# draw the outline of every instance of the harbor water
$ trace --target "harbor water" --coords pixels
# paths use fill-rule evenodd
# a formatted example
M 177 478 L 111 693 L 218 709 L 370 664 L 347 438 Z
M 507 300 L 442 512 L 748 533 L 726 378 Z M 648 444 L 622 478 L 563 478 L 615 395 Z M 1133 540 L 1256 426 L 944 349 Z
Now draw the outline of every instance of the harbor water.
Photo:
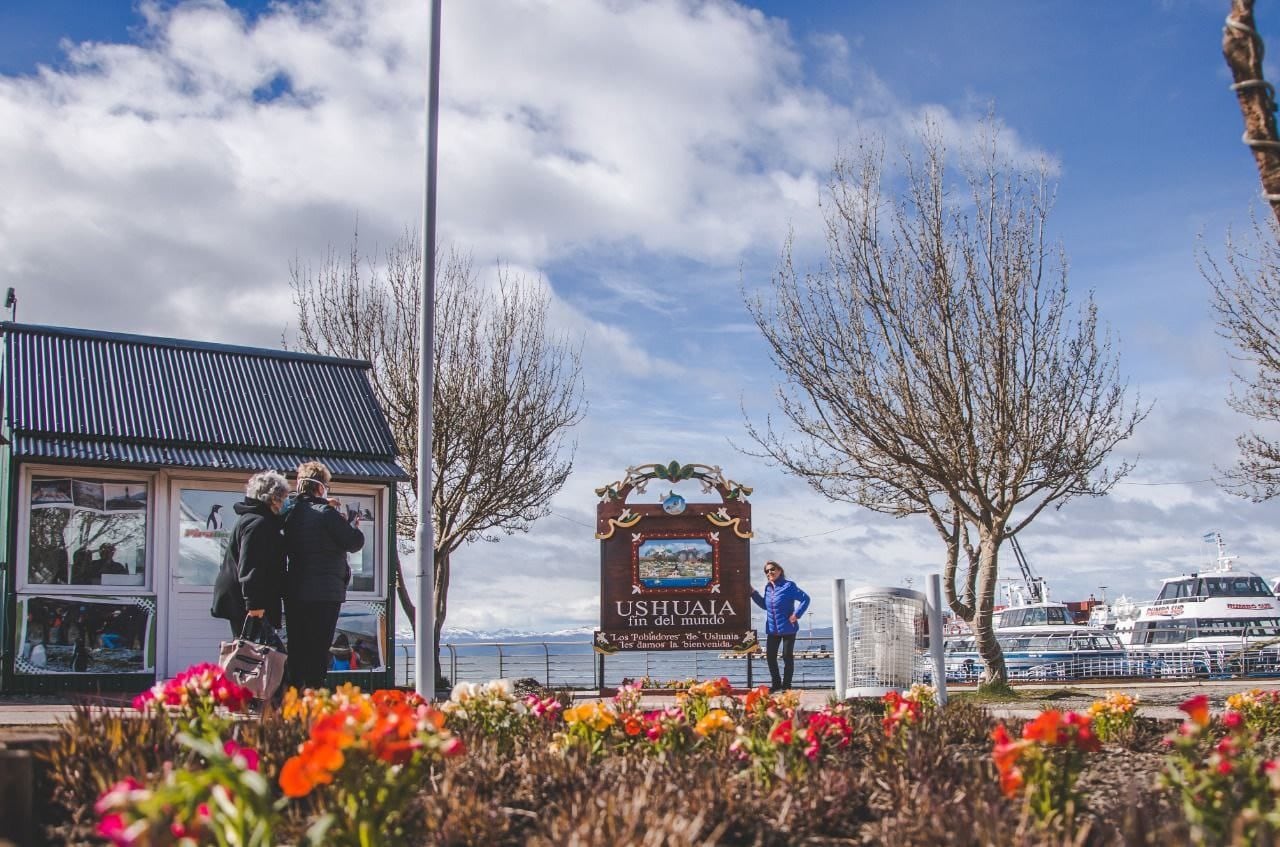
M 602 659 L 605 687 L 615 687 L 627 680 L 647 679 L 659 683 L 727 677 L 736 688 L 769 683 L 769 672 L 763 652 L 743 657 L 712 651 L 625 651 L 605 656 L 595 653 L 589 639 L 556 641 L 443 643 L 439 658 L 439 672 L 451 685 L 460 682 L 482 682 L 498 678 L 531 679 L 544 686 L 592 690 L 600 685 L 599 672 Z M 833 688 L 834 666 L 830 651 L 831 638 L 801 636 L 797 638 L 793 685 L 797 688 Z M 415 643 L 409 639 L 397 639 L 394 655 L 396 684 L 413 686 Z

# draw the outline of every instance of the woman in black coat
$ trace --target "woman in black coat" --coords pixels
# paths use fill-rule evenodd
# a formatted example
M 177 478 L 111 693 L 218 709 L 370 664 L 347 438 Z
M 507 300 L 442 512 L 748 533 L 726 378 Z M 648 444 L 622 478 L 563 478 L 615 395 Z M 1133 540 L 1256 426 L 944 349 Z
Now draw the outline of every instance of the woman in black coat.
M 234 505 L 233 509 L 239 518 L 231 533 L 214 588 L 212 615 L 229 620 L 233 639 L 240 636 L 247 617 L 263 617 L 278 629 L 281 625 L 285 572 L 285 551 L 280 510 L 290 490 L 287 481 L 278 473 L 267 471 L 253 475 L 247 484 L 245 500 Z

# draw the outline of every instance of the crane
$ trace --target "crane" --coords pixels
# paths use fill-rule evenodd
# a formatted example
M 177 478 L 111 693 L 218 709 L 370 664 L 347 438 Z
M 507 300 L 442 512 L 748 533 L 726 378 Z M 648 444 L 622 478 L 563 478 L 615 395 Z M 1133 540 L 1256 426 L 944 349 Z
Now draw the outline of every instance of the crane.
M 1009 535 L 1007 537 L 1019 565 L 1022 577 L 1027 589 L 1030 602 L 1035 603 L 1045 602 L 1044 579 L 1034 574 L 1015 536 Z

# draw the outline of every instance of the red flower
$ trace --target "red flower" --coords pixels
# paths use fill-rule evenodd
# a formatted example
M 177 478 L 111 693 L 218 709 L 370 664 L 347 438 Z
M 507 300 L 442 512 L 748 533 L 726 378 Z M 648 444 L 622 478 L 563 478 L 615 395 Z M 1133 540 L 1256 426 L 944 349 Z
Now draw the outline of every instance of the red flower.
M 626 735 L 631 736 L 635 736 L 641 734 L 645 728 L 644 721 L 639 717 L 633 714 L 628 714 L 624 720 L 623 725 Z
M 1232 711 L 1228 711 L 1222 717 L 1222 721 L 1225 727 L 1230 730 L 1235 730 L 1241 728 L 1245 722 L 1242 713 Z
M 1208 725 L 1210 721 L 1209 699 L 1207 695 L 1202 694 L 1190 698 L 1182 703 L 1179 707 L 1182 711 L 1186 712 L 1191 722 L 1198 726 L 1203 727 Z
M 793 726 L 791 718 L 777 724 L 770 732 L 768 737 L 770 742 L 782 744 L 791 744 L 793 737 Z

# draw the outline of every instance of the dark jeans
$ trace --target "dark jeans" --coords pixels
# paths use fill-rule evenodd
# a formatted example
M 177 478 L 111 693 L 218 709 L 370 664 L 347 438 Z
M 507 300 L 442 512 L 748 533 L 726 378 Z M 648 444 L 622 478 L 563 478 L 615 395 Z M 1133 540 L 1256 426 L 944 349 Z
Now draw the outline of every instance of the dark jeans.
M 330 648 L 333 642 L 341 602 L 326 602 L 286 603 L 286 618 L 288 641 L 287 683 L 300 688 L 320 688 L 324 686 L 330 663 Z
M 796 634 L 783 634 L 769 633 L 766 640 L 767 659 L 771 677 L 771 691 L 777 691 L 790 689 L 792 684 L 794 664 L 793 653 Z M 780 643 L 782 647 L 783 673 L 779 675 L 778 652 Z

